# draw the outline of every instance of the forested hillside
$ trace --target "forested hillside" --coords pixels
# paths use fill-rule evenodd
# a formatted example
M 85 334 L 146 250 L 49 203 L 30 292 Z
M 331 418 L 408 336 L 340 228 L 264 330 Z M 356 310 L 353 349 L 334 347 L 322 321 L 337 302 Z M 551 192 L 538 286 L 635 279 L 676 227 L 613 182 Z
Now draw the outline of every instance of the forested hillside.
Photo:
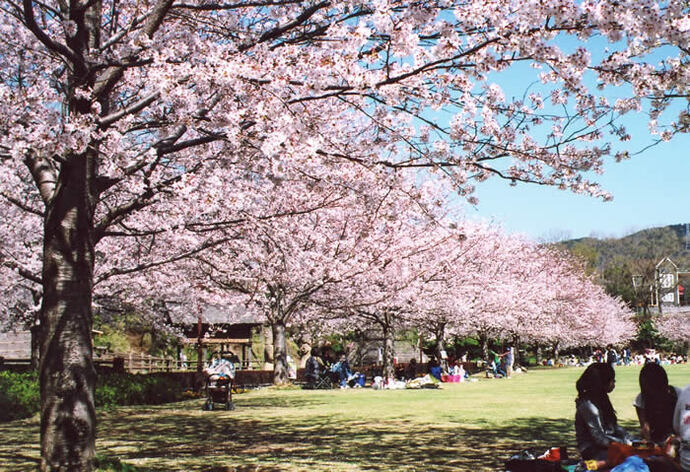
M 654 273 L 657 263 L 667 256 L 682 270 L 690 270 L 690 244 L 684 223 L 662 227 L 646 229 L 621 238 L 609 238 L 605 239 L 585 238 L 563 241 L 558 244 L 583 258 L 589 270 L 595 273 L 610 294 L 620 296 L 630 304 L 639 306 L 648 303 L 649 288 L 654 282 Z M 637 289 L 632 285 L 633 275 L 637 278 Z
M 642 259 L 654 259 L 659 260 L 664 257 L 669 257 L 681 268 L 690 268 L 690 248 L 690 239 L 687 239 L 685 223 L 642 230 L 621 238 L 608 238 L 604 239 L 590 238 L 583 238 L 564 241 L 559 244 L 584 257 L 591 264 L 599 270 L 603 270 L 613 262 L 631 261 Z

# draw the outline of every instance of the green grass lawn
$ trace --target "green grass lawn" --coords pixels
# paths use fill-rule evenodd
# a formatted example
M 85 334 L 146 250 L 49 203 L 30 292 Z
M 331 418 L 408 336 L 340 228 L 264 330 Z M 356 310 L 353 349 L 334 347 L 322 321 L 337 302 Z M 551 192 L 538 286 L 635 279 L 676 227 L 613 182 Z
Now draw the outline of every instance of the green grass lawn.
M 571 454 L 575 453 L 574 420 L 575 381 L 583 370 L 579 368 L 531 370 L 511 379 L 481 379 L 475 383 L 445 384 L 438 390 L 375 391 L 370 389 L 310 391 L 268 388 L 234 396 L 236 411 L 201 411 L 202 399 L 154 407 L 129 407 L 99 412 L 97 449 L 100 457 L 134 466 L 139 471 L 389 471 L 470 471 L 499 470 L 509 456 L 524 449 L 542 451 L 552 446 L 567 446 Z M 35 469 L 38 459 L 38 421 L 37 417 L 0 425 L 0 470 L 23 471 Z M 632 402 L 638 391 L 639 367 L 618 367 L 617 386 L 611 397 L 622 425 L 637 433 L 637 421 Z M 666 367 L 671 383 L 680 387 L 690 383 L 690 365 Z

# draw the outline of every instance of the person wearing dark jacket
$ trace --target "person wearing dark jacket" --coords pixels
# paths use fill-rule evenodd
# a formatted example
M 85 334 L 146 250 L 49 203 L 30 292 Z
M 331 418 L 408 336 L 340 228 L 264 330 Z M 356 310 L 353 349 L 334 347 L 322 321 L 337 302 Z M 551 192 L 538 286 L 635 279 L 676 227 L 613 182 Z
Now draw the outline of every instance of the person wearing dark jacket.
M 305 366 L 305 370 L 306 388 L 314 388 L 316 385 L 320 375 L 321 369 L 321 362 L 316 351 L 316 349 L 312 349 L 309 357 L 306 362 Z
M 616 414 L 608 395 L 615 387 L 615 373 L 613 367 L 607 363 L 593 363 L 587 367 L 576 383 L 577 392 L 575 424 L 577 444 L 581 457 L 585 460 L 606 460 L 609 445 L 613 442 L 628 444 L 632 443 L 630 435 L 623 428 L 618 425 Z
M 646 440 L 660 445 L 664 443 L 669 436 L 673 434 L 673 417 L 676 404 L 681 389 L 669 385 L 667 374 L 661 365 L 654 363 L 646 363 L 641 370 L 639 377 L 640 391 L 633 404 L 636 409 L 640 423 L 642 437 Z

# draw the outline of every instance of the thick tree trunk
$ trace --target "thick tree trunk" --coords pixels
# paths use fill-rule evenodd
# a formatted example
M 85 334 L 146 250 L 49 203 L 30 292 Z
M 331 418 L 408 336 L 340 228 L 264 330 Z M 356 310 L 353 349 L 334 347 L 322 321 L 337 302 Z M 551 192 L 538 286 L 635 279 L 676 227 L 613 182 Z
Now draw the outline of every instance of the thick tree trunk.
M 43 285 L 43 301 L 40 318 L 41 460 L 40 471 L 92 471 L 95 454 L 95 431 L 94 388 L 96 377 L 93 363 L 91 338 L 92 320 L 91 310 L 94 255 L 93 201 L 88 183 L 93 172 L 91 159 L 83 155 L 68 157 L 61 170 L 54 196 L 47 207 L 44 224 Z
M 40 364 L 40 324 L 35 324 L 30 328 L 31 338 L 31 350 L 30 367 L 32 371 L 38 371 Z
M 518 334 L 514 334 L 513 337 L 512 343 L 514 358 L 514 366 L 517 366 L 516 367 L 521 365 L 520 350 L 519 348 L 520 344 L 520 337 Z
M 382 377 L 387 380 L 395 377 L 394 367 L 393 363 L 394 351 L 393 342 L 394 344 L 393 331 L 389 326 L 383 326 L 383 356 Z
M 280 385 L 288 383 L 288 367 L 287 358 L 286 335 L 286 327 L 284 322 L 282 320 L 272 323 L 273 343 L 274 375 L 274 385 Z
M 445 335 L 445 325 L 441 325 L 438 329 L 435 334 L 435 349 L 437 358 L 440 364 L 444 371 L 448 371 L 448 366 L 447 359 L 444 359 L 443 355 L 444 351 L 444 347 L 443 343 Z
M 262 330 L 264 341 L 264 370 L 273 370 L 274 366 L 274 350 L 273 331 L 271 326 L 264 326 Z
M 441 337 L 437 337 L 435 341 L 435 353 L 438 359 L 442 359 L 442 355 L 444 350 L 443 342 Z
M 485 362 L 489 362 L 488 336 L 485 333 L 481 332 L 478 335 L 482 353 L 482 358 Z

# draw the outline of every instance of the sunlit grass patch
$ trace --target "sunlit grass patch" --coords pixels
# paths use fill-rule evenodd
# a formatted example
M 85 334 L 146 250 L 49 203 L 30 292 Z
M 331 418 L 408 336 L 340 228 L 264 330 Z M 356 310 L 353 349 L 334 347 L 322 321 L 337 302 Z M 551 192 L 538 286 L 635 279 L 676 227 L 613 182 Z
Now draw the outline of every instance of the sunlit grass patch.
M 113 464 L 136 467 L 135 471 L 344 471 L 497 471 L 511 454 L 527 448 L 540 451 L 552 446 L 567 446 L 571 454 L 575 453 L 574 420 L 575 381 L 583 370 L 579 368 L 533 370 L 510 379 L 480 379 L 477 383 L 445 384 L 439 390 L 409 390 L 377 391 L 369 389 L 335 390 L 261 389 L 234 396 L 236 411 L 202 411 L 203 397 L 173 404 L 130 407 L 99 411 L 97 448 L 99 456 Z M 22 471 L 35 469 L 38 459 L 38 418 L 0 425 L 0 461 L 2 470 Z M 617 384 L 612 400 L 622 424 L 637 433 L 637 421 L 632 402 L 638 391 L 639 366 L 616 368 Z M 666 367 L 671 383 L 680 387 L 690 383 L 690 365 Z

